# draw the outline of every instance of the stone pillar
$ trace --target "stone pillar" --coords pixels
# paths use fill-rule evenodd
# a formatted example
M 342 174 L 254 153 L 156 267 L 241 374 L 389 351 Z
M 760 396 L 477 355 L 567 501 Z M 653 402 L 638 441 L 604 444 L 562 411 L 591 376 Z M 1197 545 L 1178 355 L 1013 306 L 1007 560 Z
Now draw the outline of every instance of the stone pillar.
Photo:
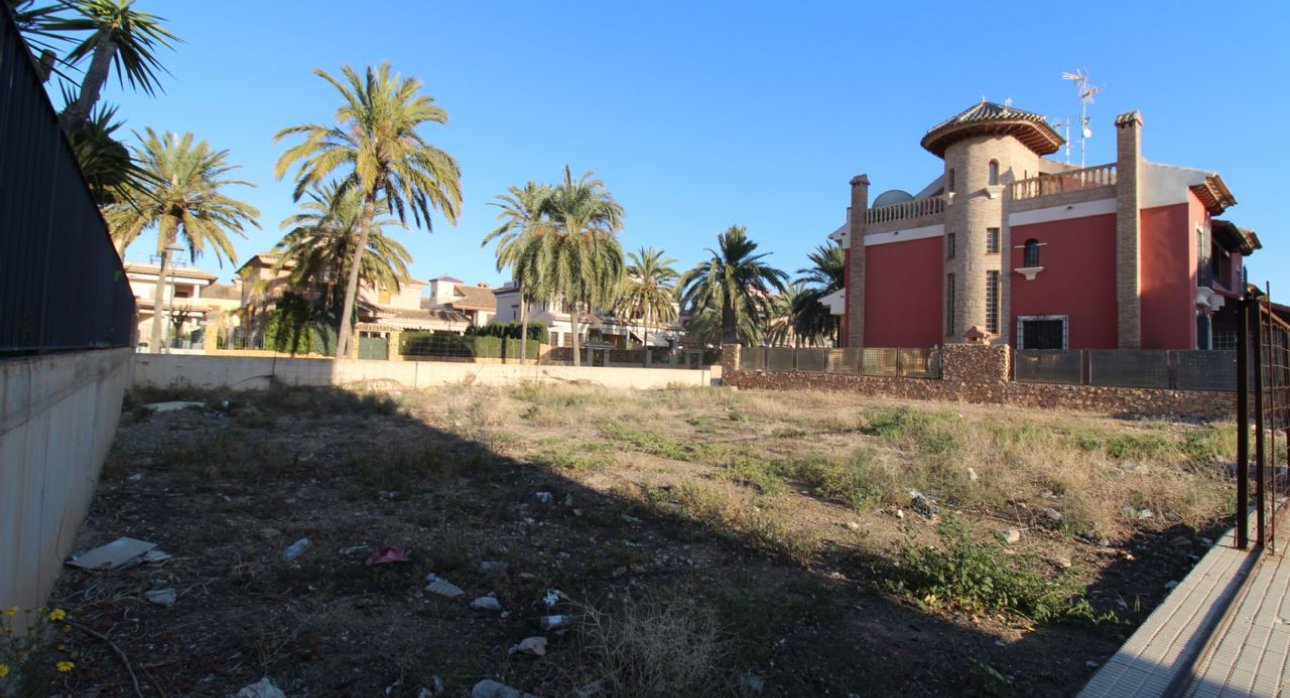
M 864 243 L 868 202 L 869 179 L 864 173 L 850 179 L 851 189 L 851 205 L 849 211 L 850 264 L 847 273 L 846 283 L 847 347 L 858 348 L 864 347 L 864 305 L 865 267 L 866 259 Z
M 387 359 L 391 361 L 403 361 L 404 357 L 399 350 L 401 336 L 401 332 L 390 332 L 388 337 L 387 354 Z
M 206 314 L 205 321 L 205 331 L 203 334 L 203 349 L 207 354 L 214 353 L 218 348 L 218 338 L 225 330 L 226 325 L 219 310 L 214 310 Z
M 963 343 L 959 344 L 948 344 L 942 348 L 942 377 L 944 381 L 963 384 L 994 384 L 1007 383 L 1010 375 L 1011 347 L 1005 344 L 984 344 Z
M 1141 223 L 1139 205 L 1142 118 L 1139 112 L 1134 111 L 1118 116 L 1115 121 L 1117 132 L 1117 178 L 1116 189 L 1117 211 L 1116 236 L 1116 294 L 1118 313 L 1118 348 L 1141 348 L 1141 285 L 1140 258 Z

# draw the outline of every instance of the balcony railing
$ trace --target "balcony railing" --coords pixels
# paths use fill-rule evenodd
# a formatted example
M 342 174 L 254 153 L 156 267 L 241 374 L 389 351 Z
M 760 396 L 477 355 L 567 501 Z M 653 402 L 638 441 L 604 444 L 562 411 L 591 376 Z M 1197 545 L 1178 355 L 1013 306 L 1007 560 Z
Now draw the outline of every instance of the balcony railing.
M 870 224 L 910 219 L 943 212 L 945 205 L 945 201 L 941 196 L 917 199 L 870 209 L 866 213 L 866 222 Z
M 1044 175 L 1019 181 L 1012 184 L 1012 200 L 1023 200 L 1044 196 L 1111 186 L 1116 184 L 1116 165 L 1112 163 L 1088 168 Z

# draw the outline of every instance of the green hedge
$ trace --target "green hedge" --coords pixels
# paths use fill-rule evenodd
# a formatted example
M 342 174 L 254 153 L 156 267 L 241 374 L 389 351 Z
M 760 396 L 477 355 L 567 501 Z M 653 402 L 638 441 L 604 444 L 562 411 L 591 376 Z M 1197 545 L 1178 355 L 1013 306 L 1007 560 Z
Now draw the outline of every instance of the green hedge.
M 505 323 L 496 323 L 480 326 L 469 326 L 464 333 L 468 336 L 495 337 L 518 339 L 521 333 L 521 324 L 516 321 Z M 549 337 L 547 325 L 541 323 L 529 322 L 528 327 L 528 339 L 537 341 L 541 343 L 549 343 Z
M 302 297 L 287 293 L 281 298 L 277 306 L 267 317 L 264 327 L 264 348 L 285 353 L 334 355 L 337 341 L 336 330 L 315 316 L 312 308 Z
M 407 356 L 421 356 L 463 358 L 518 358 L 521 350 L 519 340 L 490 336 L 468 336 L 430 332 L 405 332 L 400 335 L 399 354 Z M 539 342 L 530 339 L 527 343 L 527 357 L 533 359 L 538 357 Z

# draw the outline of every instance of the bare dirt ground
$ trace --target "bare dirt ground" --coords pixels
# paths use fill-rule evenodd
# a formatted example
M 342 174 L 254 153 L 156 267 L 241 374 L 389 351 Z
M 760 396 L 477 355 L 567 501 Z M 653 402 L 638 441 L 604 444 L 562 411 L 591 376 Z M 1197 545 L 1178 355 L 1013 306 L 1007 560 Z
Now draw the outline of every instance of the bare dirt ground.
M 1225 425 L 1173 424 L 1069 413 L 869 400 L 836 395 L 686 389 L 636 393 L 589 388 L 524 385 L 508 389 L 468 387 L 389 395 L 281 388 L 262 393 L 133 394 L 77 547 L 88 549 L 124 535 L 157 543 L 174 558 L 105 573 L 66 568 L 50 603 L 66 608 L 79 629 L 69 636 L 77 666 L 53 691 L 79 696 L 226 696 L 266 675 L 289 696 L 418 696 L 467 695 L 481 679 L 493 679 L 540 696 L 570 695 L 598 681 L 601 695 L 1072 695 L 1199 558 L 1231 505 L 1225 466 L 1231 446 Z M 152 414 L 142 403 L 179 397 L 201 400 L 206 408 Z M 411 562 L 368 566 L 365 558 L 386 545 L 407 550 Z M 543 657 L 507 653 L 519 641 L 539 635 L 549 642 Z M 424 590 L 431 572 L 466 591 L 451 599 Z M 148 602 L 145 591 L 175 589 L 171 608 Z M 503 611 L 471 609 L 471 600 L 493 593 Z M 314 545 L 288 562 L 283 550 L 302 537 Z M 562 628 L 544 629 L 537 619 L 554 613 L 571 618 Z M 484 561 L 505 563 L 505 570 L 480 569 Z M 554 589 L 562 594 L 552 608 L 543 599 Z

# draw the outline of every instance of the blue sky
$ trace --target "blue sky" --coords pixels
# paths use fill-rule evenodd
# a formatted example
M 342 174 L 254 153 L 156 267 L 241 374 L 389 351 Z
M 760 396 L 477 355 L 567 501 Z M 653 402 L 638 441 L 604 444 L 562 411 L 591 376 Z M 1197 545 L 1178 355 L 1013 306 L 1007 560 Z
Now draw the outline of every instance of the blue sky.
M 503 280 L 481 238 L 496 225 L 493 197 L 526 180 L 555 181 L 567 162 L 577 174 L 592 168 L 627 210 L 623 247 L 661 246 L 684 268 L 695 264 L 726 226 L 743 224 L 776 266 L 793 272 L 806 264 L 805 255 L 843 221 L 852 175 L 868 173 L 874 195 L 891 187 L 917 191 L 940 172 L 940 161 L 917 145 L 926 129 L 984 97 L 1061 119 L 1080 113 L 1074 87 L 1059 74 L 1082 66 L 1103 89 L 1091 109 L 1090 165 L 1114 160 L 1113 118 L 1135 108 L 1144 114 L 1144 155 L 1148 160 L 1219 171 L 1240 202 L 1226 217 L 1259 233 L 1266 247 L 1250 260 L 1251 281 L 1271 280 L 1274 296 L 1290 297 L 1290 247 L 1275 207 L 1285 196 L 1284 154 L 1290 3 L 1042 3 L 676 2 L 378 2 L 227 0 L 221 3 L 138 0 L 138 7 L 161 15 L 185 42 L 159 55 L 171 72 L 157 97 L 123 91 L 113 78 L 104 99 L 118 104 L 129 128 L 189 131 L 223 150 L 257 188 L 229 191 L 262 210 L 261 227 L 236 243 L 240 262 L 278 241 L 280 220 L 294 212 L 290 182 L 273 180 L 272 165 L 284 147 L 271 137 L 288 124 L 330 121 L 339 101 L 335 90 L 310 72 L 389 61 L 396 71 L 418 77 L 451 118 L 447 126 L 428 126 L 422 134 L 457 158 L 463 170 L 464 210 L 457 227 L 435 218 L 433 233 L 413 229 L 398 234 L 414 256 L 413 274 L 423 279 L 447 273 L 470 282 Z M 144 236 L 127 251 L 127 259 L 146 262 L 156 238 Z M 207 257 L 197 264 L 228 280 L 236 267 Z

